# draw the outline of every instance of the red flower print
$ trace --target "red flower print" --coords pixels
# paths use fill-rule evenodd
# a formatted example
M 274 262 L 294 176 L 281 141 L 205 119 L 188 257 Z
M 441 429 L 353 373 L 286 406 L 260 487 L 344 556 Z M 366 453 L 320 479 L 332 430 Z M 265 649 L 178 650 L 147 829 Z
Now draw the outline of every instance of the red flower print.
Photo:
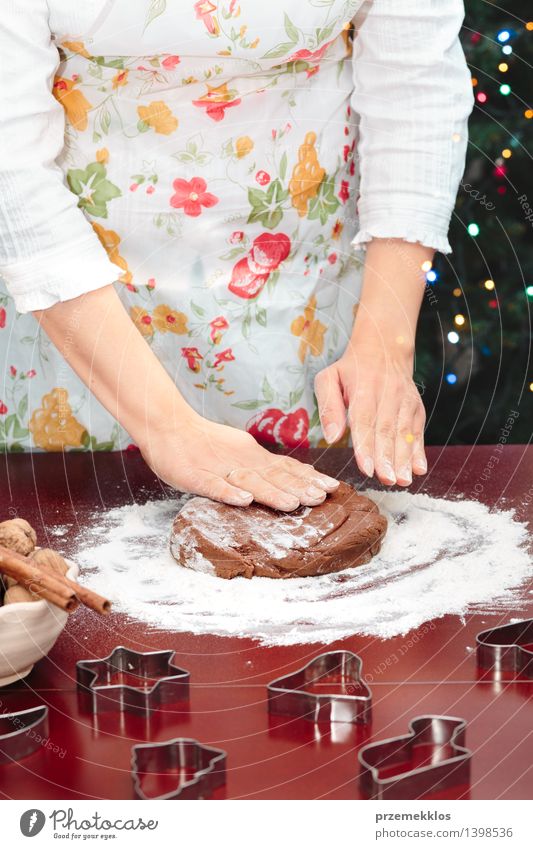
M 335 253 L 331 253 L 327 258 L 329 263 L 332 265 L 333 265 L 336 263 L 337 259 L 337 254 Z
M 241 99 L 235 97 L 235 90 L 228 89 L 228 84 L 225 83 L 217 87 L 210 86 L 206 83 L 207 89 L 207 93 L 200 97 L 198 100 L 192 101 L 193 105 L 199 108 L 205 108 L 208 116 L 213 120 L 217 122 L 223 120 L 226 108 L 235 106 L 241 103 Z
M 180 57 L 175 55 L 168 55 L 162 62 L 162 66 L 169 70 L 174 70 L 176 66 L 181 62 Z
M 273 234 L 265 232 L 254 239 L 250 252 L 251 261 L 251 267 L 258 266 L 257 273 L 264 273 L 265 269 L 271 271 L 277 269 L 281 262 L 285 260 L 290 252 L 291 244 L 289 237 L 283 233 Z
M 199 361 L 203 359 L 203 357 L 200 353 L 196 347 L 186 347 L 181 349 L 182 356 L 187 360 L 187 364 L 189 368 L 194 372 L 199 372 L 201 367 Z
M 34 377 L 36 375 L 36 371 L 35 369 L 31 369 L 26 373 L 26 377 L 30 379 Z
M 332 42 L 332 40 L 324 43 L 318 50 L 312 51 L 305 49 L 300 49 L 289 57 L 287 61 L 292 62 L 299 60 L 303 60 L 309 62 L 320 62 L 323 57 L 326 50 Z
M 174 208 L 178 209 L 182 208 L 185 214 L 194 217 L 199 216 L 202 211 L 202 207 L 210 208 L 217 204 L 220 200 L 216 196 L 206 191 L 206 181 L 201 177 L 194 177 L 189 181 L 179 178 L 173 181 L 173 186 L 175 193 L 170 200 L 170 205 Z
M 12 377 L 16 377 L 17 373 L 17 369 L 12 365 L 11 367 L 10 365 L 10 374 Z
M 253 272 L 250 268 L 248 261 L 248 257 L 244 257 L 236 263 L 232 271 L 232 276 L 228 287 L 231 292 L 242 298 L 249 299 L 255 298 L 262 290 L 269 276 L 269 272 L 258 274 Z
M 126 450 L 126 451 L 134 453 L 139 452 L 139 450 L 140 450 L 136 444 L 132 443 L 131 443 L 127 445 Z
M 231 244 L 238 244 L 243 241 L 244 237 L 244 232 L 242 231 L 234 231 L 231 235 L 229 240 Z
M 211 340 L 214 344 L 218 344 L 222 338 L 222 334 L 229 326 L 229 324 L 225 317 L 219 316 L 211 321 L 209 324 L 210 330 L 210 336 Z
M 156 285 L 156 281 L 155 278 L 149 278 L 146 285 L 148 289 L 152 290 L 154 289 Z
M 4 328 L 6 324 L 6 312 L 5 308 L 1 307 L 0 310 L 0 329 Z
M 1 401 L 0 402 L 0 415 L 5 415 L 8 411 L 8 409 L 6 405 Z
M 349 199 L 350 193 L 349 186 L 349 182 L 344 179 L 341 183 L 341 187 L 339 191 L 339 196 L 340 200 L 344 203 Z
M 269 174 L 263 170 L 259 170 L 256 174 L 255 178 L 258 184 L 263 186 L 268 184 L 270 182 L 271 178 Z
M 223 363 L 233 361 L 235 360 L 232 350 L 229 348 L 215 355 L 214 368 L 219 367 Z
M 348 145 L 344 145 L 343 150 L 343 156 L 344 162 L 347 162 L 350 154 L 350 146 Z
M 289 449 L 300 447 L 300 448 L 309 448 L 308 434 L 309 426 L 309 419 L 307 411 L 302 407 L 292 413 L 286 414 L 281 410 L 274 408 L 268 408 L 255 415 L 246 425 L 246 430 L 259 442 L 265 445 L 271 445 Z
M 217 6 L 207 0 L 200 0 L 194 4 L 194 9 L 196 14 L 196 18 L 202 20 L 207 29 L 210 34 L 217 34 L 217 26 L 215 20 L 211 14 L 216 11 Z

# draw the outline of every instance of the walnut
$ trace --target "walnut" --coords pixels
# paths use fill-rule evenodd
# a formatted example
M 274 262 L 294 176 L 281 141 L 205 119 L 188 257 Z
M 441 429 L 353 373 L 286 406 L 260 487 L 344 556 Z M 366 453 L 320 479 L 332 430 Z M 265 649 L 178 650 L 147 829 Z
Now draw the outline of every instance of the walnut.
M 8 520 L 0 523 L 0 546 L 3 546 L 22 555 L 29 555 L 34 549 L 36 544 L 37 538 L 35 531 L 29 523 L 23 519 L 16 519 Z
M 48 572 L 57 574 L 62 576 L 65 575 L 69 567 L 63 557 L 56 552 L 50 549 L 41 548 L 34 551 L 31 556 L 31 559 L 35 561 L 40 568 Z

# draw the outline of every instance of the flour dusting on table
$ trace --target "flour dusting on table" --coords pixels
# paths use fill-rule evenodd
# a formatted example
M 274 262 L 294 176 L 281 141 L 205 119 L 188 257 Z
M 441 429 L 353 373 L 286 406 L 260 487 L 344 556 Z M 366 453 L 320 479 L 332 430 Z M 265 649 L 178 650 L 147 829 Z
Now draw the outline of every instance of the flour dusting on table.
M 84 580 L 114 600 L 115 609 L 150 625 L 171 630 L 255 638 L 267 645 L 328 642 L 355 634 L 385 638 L 406 633 L 426 621 L 447 614 L 466 615 L 469 611 L 484 612 L 507 611 L 519 616 L 522 601 L 532 593 L 526 582 L 533 572 L 526 547 L 526 526 L 514 520 L 512 511 L 492 512 L 479 502 L 449 501 L 417 493 L 366 491 L 390 522 L 381 552 L 368 564 L 334 574 L 286 581 L 263 578 L 225 580 L 178 566 L 169 553 L 170 524 L 185 500 L 156 501 L 114 509 L 94 515 L 90 530 L 80 540 L 73 556 L 84 570 Z

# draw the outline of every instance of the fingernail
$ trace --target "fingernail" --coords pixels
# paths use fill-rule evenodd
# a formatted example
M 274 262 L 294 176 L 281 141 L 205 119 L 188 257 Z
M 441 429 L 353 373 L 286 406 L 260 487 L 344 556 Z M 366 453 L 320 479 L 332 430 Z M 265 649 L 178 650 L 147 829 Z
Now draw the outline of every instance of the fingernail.
M 382 467 L 383 469 L 384 476 L 388 479 L 393 483 L 397 482 L 396 481 L 396 476 L 393 468 L 390 463 L 384 463 Z
M 416 460 L 416 466 L 420 469 L 421 473 L 426 473 L 427 471 L 427 462 L 425 458 L 421 457 Z
M 286 494 L 277 498 L 277 509 L 288 511 L 296 510 L 295 509 L 300 506 L 300 501 L 297 497 Z
M 325 475 L 320 475 L 315 478 L 316 483 L 320 486 L 324 487 L 328 492 L 339 487 L 339 481 L 329 476 Z
M 231 494 L 227 496 L 227 502 L 236 506 L 242 506 L 249 505 L 253 500 L 253 494 L 249 492 L 242 490 L 236 490 L 236 492 Z
M 374 470 L 374 465 L 372 459 L 368 456 L 362 459 L 362 464 L 363 470 L 368 477 L 372 477 Z
M 412 474 L 411 469 L 407 466 L 403 466 L 400 470 L 397 478 L 407 482 L 410 484 L 412 481 Z
M 322 498 L 325 494 L 323 489 L 311 485 L 306 488 L 305 494 L 311 498 Z
M 337 425 L 333 423 L 329 423 L 324 429 L 324 435 L 327 442 L 331 443 L 335 442 L 338 437 L 339 433 L 339 429 Z

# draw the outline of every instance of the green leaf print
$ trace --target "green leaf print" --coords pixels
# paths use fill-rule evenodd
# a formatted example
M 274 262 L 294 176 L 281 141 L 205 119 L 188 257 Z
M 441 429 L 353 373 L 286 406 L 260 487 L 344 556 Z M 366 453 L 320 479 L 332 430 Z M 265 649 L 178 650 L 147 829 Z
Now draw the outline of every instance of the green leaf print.
M 144 25 L 144 30 L 148 27 L 151 22 L 165 12 L 166 8 L 166 0 L 151 0 L 148 8 Z
M 295 25 L 291 21 L 287 13 L 285 13 L 284 22 L 287 35 L 291 42 L 296 43 L 299 39 L 299 32 Z
M 341 203 L 335 195 L 333 179 L 326 175 L 321 182 L 317 195 L 311 200 L 309 205 L 308 220 L 314 220 L 319 219 L 322 225 L 326 224 L 328 217 L 335 213 Z
M 252 211 L 248 218 L 247 223 L 253 223 L 258 221 L 264 226 L 270 229 L 276 228 L 279 224 L 283 216 L 282 204 L 288 197 L 289 193 L 283 187 L 279 179 L 275 179 L 268 187 L 266 192 L 256 188 L 248 190 L 248 198 L 249 202 L 252 207 Z
M 288 42 L 279 44 L 272 48 L 264 54 L 262 58 L 264 59 L 281 57 L 286 55 L 292 53 L 295 46 L 295 42 Z
M 273 402 L 274 398 L 274 392 L 266 376 L 265 377 L 262 386 L 263 397 L 265 402 L 269 403 Z
M 237 402 L 233 403 L 232 406 L 239 409 L 248 410 L 255 410 L 262 406 L 263 401 L 257 400 L 250 400 L 246 401 Z
M 281 161 L 280 162 L 279 171 L 280 179 L 283 180 L 285 179 L 287 167 L 287 153 L 285 152 L 282 157 Z
M 205 309 L 202 308 L 197 305 L 193 302 L 191 300 L 191 308 L 194 313 L 199 317 L 201 318 L 205 316 Z
M 67 182 L 72 191 L 79 196 L 79 206 L 92 216 L 108 218 L 107 203 L 113 199 L 121 196 L 121 190 L 107 179 L 107 172 L 103 163 L 96 162 L 90 164 L 85 170 L 79 169 L 69 170 L 67 174 Z

